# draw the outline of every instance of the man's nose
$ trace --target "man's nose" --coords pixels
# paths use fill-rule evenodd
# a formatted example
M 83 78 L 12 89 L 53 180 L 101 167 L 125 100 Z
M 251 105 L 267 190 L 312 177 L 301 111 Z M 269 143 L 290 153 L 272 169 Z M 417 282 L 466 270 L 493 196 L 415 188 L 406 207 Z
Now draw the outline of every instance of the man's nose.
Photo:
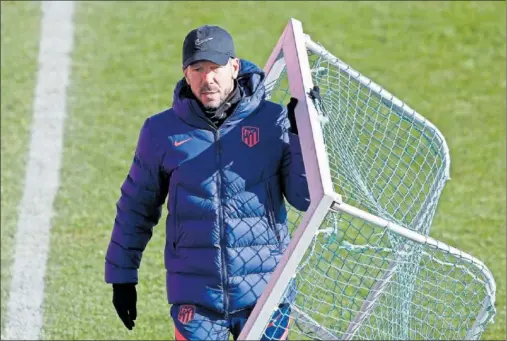
M 202 77 L 203 77 L 202 82 L 206 84 L 213 84 L 214 82 L 214 76 L 213 72 L 203 72 Z

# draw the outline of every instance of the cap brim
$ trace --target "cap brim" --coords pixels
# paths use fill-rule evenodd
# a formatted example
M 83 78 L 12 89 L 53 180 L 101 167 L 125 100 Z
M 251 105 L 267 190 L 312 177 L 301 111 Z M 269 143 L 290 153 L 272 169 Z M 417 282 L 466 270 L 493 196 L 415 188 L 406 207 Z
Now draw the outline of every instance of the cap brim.
M 230 57 L 229 55 L 218 52 L 212 51 L 200 51 L 202 52 L 198 52 L 186 60 L 184 61 L 183 66 L 184 69 L 190 65 L 198 61 L 206 60 L 214 63 L 220 65 L 225 65 L 227 64 Z

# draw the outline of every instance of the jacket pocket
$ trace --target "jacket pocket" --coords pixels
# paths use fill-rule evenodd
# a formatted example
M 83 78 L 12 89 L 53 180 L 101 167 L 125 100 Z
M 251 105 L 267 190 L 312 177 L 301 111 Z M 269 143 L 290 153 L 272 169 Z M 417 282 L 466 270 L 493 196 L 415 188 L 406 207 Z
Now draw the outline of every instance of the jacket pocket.
M 279 233 L 276 227 L 276 221 L 274 209 L 274 202 L 270 184 L 268 179 L 265 183 L 266 184 L 267 202 L 267 209 L 268 223 L 269 227 L 273 232 L 278 242 L 280 242 L 280 238 Z
M 173 237 L 172 244 L 173 249 L 176 249 L 179 242 L 181 233 L 180 232 L 180 221 L 178 217 L 178 193 L 179 185 L 177 184 L 174 189 L 174 203 L 173 208 L 174 208 L 173 212 L 174 218 Z

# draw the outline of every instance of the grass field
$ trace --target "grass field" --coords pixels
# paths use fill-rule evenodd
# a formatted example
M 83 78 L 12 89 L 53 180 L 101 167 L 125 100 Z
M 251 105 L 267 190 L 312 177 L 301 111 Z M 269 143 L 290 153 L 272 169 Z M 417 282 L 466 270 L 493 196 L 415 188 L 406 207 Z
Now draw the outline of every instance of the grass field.
M 1 295 L 2 329 L 5 321 L 4 316 L 10 285 L 10 265 L 13 260 L 14 239 L 17 220 L 17 206 L 21 199 L 23 188 L 23 177 L 20 175 L 24 173 L 29 137 L 29 130 L 32 113 L 33 95 L 35 87 L 39 38 L 38 31 L 41 17 L 40 4 L 35 2 L 15 3 L 1 1 L 1 131 L 1 266 Z
M 75 37 L 60 189 L 55 203 L 50 256 L 47 271 L 43 339 L 170 339 L 173 334 L 165 292 L 165 271 L 163 266 L 164 218 L 157 227 L 143 258 L 138 289 L 138 318 L 133 333 L 124 328 L 111 303 L 111 288 L 103 282 L 104 254 L 109 240 L 121 184 L 128 170 L 140 127 L 145 118 L 171 106 L 174 83 L 181 78 L 181 42 L 190 29 L 205 23 L 219 24 L 229 29 L 235 38 L 239 55 L 263 66 L 290 16 L 301 20 L 307 32 L 336 55 L 389 90 L 434 123 L 446 137 L 451 153 L 451 181 L 446 185 L 430 235 L 478 257 L 490 268 L 497 282 L 496 322 L 485 331 L 483 339 L 506 339 L 506 298 L 506 155 L 505 2 L 136 2 L 79 2 L 75 14 Z M 8 293 L 18 206 L 22 193 L 36 72 L 41 3 L 2 1 L 1 60 L 1 169 L 2 327 L 5 322 L 5 304 Z

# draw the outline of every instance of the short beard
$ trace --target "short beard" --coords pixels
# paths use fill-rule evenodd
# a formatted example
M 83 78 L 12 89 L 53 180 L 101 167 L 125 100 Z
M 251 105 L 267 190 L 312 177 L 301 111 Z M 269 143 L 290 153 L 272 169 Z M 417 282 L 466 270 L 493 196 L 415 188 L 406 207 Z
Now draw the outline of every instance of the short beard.
M 215 104 L 209 103 L 205 105 L 203 103 L 203 107 L 207 110 L 214 110 L 218 109 L 221 105 L 225 103 L 228 98 L 233 91 L 235 86 L 233 82 L 233 84 L 232 87 L 226 92 L 224 93 L 224 97 L 220 100 L 218 104 Z
M 222 100 L 218 103 L 220 104 L 214 105 L 216 104 L 209 103 L 205 105 L 203 103 L 203 107 L 207 110 L 215 110 L 219 108 L 225 101 L 226 100 Z

